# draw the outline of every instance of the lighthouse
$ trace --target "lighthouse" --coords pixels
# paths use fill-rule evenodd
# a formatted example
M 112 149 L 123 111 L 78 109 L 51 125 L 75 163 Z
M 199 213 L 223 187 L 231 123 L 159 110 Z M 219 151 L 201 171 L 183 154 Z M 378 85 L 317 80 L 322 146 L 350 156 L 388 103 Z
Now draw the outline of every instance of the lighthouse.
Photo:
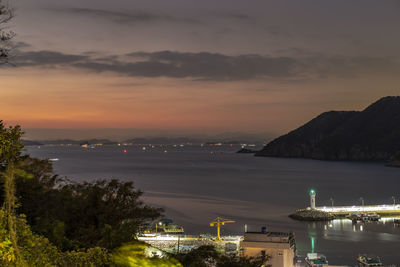
M 316 201 L 315 199 L 316 193 L 314 189 L 311 189 L 309 193 L 310 197 L 310 207 L 313 211 L 316 207 Z

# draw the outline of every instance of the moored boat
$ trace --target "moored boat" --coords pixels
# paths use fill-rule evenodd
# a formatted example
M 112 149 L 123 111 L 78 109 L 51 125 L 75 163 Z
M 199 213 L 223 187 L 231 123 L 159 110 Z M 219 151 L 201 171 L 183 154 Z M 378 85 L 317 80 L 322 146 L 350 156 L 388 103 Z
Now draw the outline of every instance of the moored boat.
M 309 267 L 318 267 L 327 266 L 328 264 L 328 262 L 326 258 L 323 254 L 317 253 L 307 253 L 307 258 L 306 256 L 305 261 Z
M 361 221 L 365 222 L 370 221 L 378 221 L 382 218 L 381 217 L 379 214 L 375 213 L 360 213 L 362 214 L 354 213 L 356 214 L 351 214 L 348 218 L 352 220 L 354 222 Z
M 376 256 L 360 255 L 357 259 L 357 261 L 360 267 L 380 266 L 383 266 L 383 264 L 380 259 L 380 258 Z

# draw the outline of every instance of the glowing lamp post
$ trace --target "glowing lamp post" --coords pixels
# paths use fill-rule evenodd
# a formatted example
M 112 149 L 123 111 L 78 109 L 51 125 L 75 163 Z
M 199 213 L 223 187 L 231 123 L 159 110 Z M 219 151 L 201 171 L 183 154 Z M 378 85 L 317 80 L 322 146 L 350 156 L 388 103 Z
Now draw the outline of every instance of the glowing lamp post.
M 316 201 L 315 199 L 316 193 L 314 189 L 311 189 L 309 193 L 310 197 L 310 207 L 312 210 L 316 209 Z

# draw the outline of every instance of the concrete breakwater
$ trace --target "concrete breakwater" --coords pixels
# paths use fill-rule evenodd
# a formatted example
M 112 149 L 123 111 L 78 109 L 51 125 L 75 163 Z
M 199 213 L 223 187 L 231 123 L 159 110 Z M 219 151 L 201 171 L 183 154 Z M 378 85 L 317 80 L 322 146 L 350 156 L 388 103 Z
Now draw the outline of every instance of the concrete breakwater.
M 337 218 L 339 217 L 335 215 L 328 212 L 321 211 L 319 210 L 303 209 L 299 209 L 294 213 L 289 215 L 289 217 L 296 220 L 307 221 L 327 221 L 332 220 Z

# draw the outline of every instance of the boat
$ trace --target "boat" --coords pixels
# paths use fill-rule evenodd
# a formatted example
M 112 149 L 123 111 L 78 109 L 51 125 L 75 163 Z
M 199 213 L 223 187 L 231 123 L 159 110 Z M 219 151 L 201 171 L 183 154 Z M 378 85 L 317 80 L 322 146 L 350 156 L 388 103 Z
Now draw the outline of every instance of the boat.
M 380 258 L 376 256 L 360 255 L 357 259 L 358 265 L 361 267 L 378 266 L 383 266 L 383 264 L 380 259 Z
M 370 213 L 365 216 L 366 218 L 366 220 L 371 221 L 379 221 L 381 218 L 381 216 L 376 213 Z
M 400 219 L 395 219 L 393 220 L 394 224 L 400 224 Z
M 184 232 L 184 228 L 174 223 L 171 219 L 164 218 L 156 222 L 146 230 L 145 229 L 144 233 L 149 234 L 154 233 L 173 234 L 183 234 Z
M 360 213 L 354 213 L 356 214 L 351 214 L 348 218 L 352 220 L 354 222 L 360 221 L 364 222 L 371 221 L 378 221 L 382 218 L 381 217 L 379 214 L 375 213 L 364 213 L 358 214 Z
M 327 266 L 328 264 L 328 262 L 326 258 L 323 254 L 317 253 L 307 253 L 307 258 L 306 256 L 305 261 L 309 267 L 318 267 Z

